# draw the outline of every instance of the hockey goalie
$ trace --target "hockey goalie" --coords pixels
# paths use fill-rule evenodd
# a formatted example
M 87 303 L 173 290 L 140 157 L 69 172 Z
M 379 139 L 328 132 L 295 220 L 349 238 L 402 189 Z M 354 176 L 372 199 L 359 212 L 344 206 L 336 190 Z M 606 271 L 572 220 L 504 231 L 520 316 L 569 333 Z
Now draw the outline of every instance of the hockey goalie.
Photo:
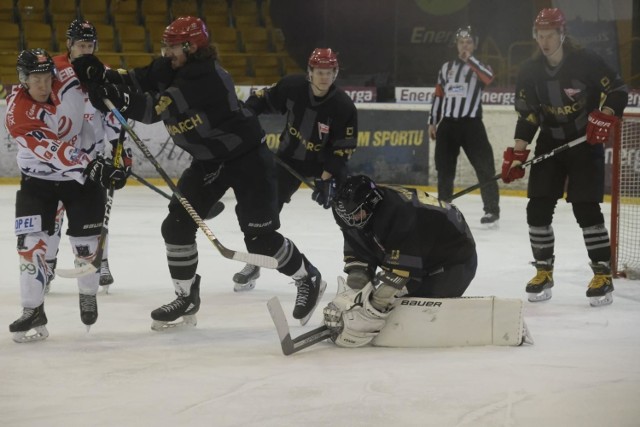
M 477 257 L 474 239 L 462 214 L 456 207 L 415 189 L 377 185 L 365 175 L 348 177 L 336 195 L 333 206 L 334 216 L 343 233 L 346 280 L 339 278 L 337 297 L 324 309 L 324 321 L 333 342 L 340 347 L 360 347 L 368 344 L 399 347 L 425 347 L 471 345 L 521 345 L 527 334 L 522 317 L 522 301 L 487 297 L 462 297 L 476 273 Z

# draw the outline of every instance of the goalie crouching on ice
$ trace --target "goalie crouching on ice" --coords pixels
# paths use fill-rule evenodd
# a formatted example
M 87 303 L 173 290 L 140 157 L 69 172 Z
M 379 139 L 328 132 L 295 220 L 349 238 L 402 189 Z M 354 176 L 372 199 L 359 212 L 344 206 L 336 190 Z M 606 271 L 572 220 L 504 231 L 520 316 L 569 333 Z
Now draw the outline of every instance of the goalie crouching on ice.
M 343 232 L 346 281 L 339 278 L 337 297 L 324 309 L 324 323 L 333 331 L 332 340 L 340 347 L 359 347 L 369 344 L 385 325 L 395 298 L 399 296 L 430 298 L 450 298 L 462 296 L 476 273 L 477 257 L 474 239 L 462 213 L 454 206 L 416 189 L 377 185 L 365 175 L 348 177 L 335 196 L 332 209 L 336 221 Z M 375 274 L 379 266 L 382 270 Z

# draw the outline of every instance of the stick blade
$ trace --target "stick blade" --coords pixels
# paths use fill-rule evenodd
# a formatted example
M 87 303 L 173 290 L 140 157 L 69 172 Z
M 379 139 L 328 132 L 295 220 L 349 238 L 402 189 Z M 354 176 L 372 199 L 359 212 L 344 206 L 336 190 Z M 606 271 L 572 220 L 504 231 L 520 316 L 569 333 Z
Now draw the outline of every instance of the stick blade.
M 72 269 L 56 269 L 56 274 L 61 277 L 68 278 L 78 278 L 86 276 L 94 273 L 98 270 L 95 266 L 90 263 L 88 263 L 80 267 Z
M 289 355 L 295 352 L 293 347 L 293 343 L 290 334 L 289 326 L 284 312 L 278 297 L 273 297 L 267 302 L 267 306 L 281 343 L 282 350 L 285 355 Z
M 225 248 L 226 251 L 220 250 L 224 257 L 238 261 L 249 264 L 255 265 L 261 267 L 272 269 L 276 269 L 278 266 L 278 261 L 274 258 L 270 256 L 241 252 L 233 251 Z

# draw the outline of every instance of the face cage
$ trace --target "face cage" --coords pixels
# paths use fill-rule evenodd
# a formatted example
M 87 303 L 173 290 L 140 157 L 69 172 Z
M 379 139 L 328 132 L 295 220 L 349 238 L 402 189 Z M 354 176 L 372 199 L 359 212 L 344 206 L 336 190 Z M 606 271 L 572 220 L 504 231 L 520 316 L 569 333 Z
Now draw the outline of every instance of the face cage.
M 336 212 L 339 217 L 350 227 L 359 228 L 363 228 L 368 222 L 372 216 L 372 213 L 367 213 L 362 217 L 357 219 L 354 217 L 364 210 L 364 205 L 367 203 L 365 202 L 349 213 L 345 212 L 344 209 L 336 208 Z

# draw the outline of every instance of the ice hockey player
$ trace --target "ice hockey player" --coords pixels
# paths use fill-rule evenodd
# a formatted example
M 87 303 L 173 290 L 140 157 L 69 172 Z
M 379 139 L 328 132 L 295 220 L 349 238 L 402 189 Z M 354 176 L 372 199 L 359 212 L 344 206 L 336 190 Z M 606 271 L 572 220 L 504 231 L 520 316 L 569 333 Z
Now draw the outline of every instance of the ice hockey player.
M 339 287 L 337 296 L 324 310 L 325 325 L 334 330 L 332 339 L 337 345 L 345 347 L 358 347 L 368 344 L 384 326 L 394 299 L 398 296 L 433 298 L 451 298 L 463 295 L 476 273 L 477 257 L 474 239 L 462 214 L 455 206 L 415 189 L 377 185 L 364 174 L 348 177 L 335 196 L 333 208 L 334 217 L 343 232 L 346 287 Z
M 64 81 L 76 78 L 71 62 L 81 55 L 94 53 L 98 46 L 97 32 L 94 25 L 88 21 L 76 19 L 71 22 L 67 29 L 67 52 L 53 57 L 54 62 L 57 69 L 59 78 Z M 85 94 L 88 111 L 85 116 L 95 133 L 96 149 L 90 155 L 102 154 L 105 150 L 105 142 L 110 141 L 113 148 L 111 156 L 112 158 L 120 129 L 120 124 L 112 114 L 104 114 L 96 110 L 90 103 L 85 88 Z M 57 262 L 57 256 L 64 216 L 64 206 L 60 203 L 56 217 L 56 230 L 50 238 L 47 248 L 46 260 L 49 267 L 49 275 L 45 292 L 49 291 L 51 281 L 55 276 L 55 269 Z M 105 246 L 100 271 L 100 284 L 106 292 L 114 280 L 108 264 L 108 237 Z M 128 166 L 131 167 L 131 154 L 129 148 L 124 153 Z
M 271 256 L 279 260 L 278 271 L 293 278 L 298 289 L 293 316 L 304 324 L 310 317 L 326 286 L 319 272 L 298 249 L 294 243 L 277 232 L 280 225 L 275 192 L 274 159 L 265 143 L 264 133 L 257 118 L 238 101 L 231 76 L 217 63 L 217 51 L 210 43 L 207 27 L 199 17 L 178 17 L 165 30 L 162 37 L 162 57 L 153 60 L 149 66 L 126 71 L 105 70 L 95 56 L 88 56 L 73 65 L 83 81 L 93 81 L 94 88 L 90 92 L 91 101 L 99 109 L 107 111 L 101 99 L 109 98 L 120 111 L 131 119 L 147 123 L 163 121 L 175 144 L 193 156 L 193 161 L 179 179 L 178 188 L 201 217 L 232 187 L 237 200 L 236 213 L 249 252 Z M 196 274 L 198 262 L 196 239 L 197 225 L 174 197 L 169 205 L 169 212 L 162 225 L 162 234 L 166 244 L 168 264 L 177 299 L 151 312 L 153 330 L 160 330 L 180 323 L 195 324 L 195 315 L 200 305 L 200 276 Z
M 596 54 L 578 46 L 567 34 L 565 16 L 559 8 L 547 8 L 540 11 L 534 22 L 533 35 L 540 49 L 535 56 L 522 66 L 517 78 L 515 107 L 518 114 L 514 146 L 506 149 L 502 169 L 502 178 L 505 183 L 522 178 L 526 172 L 519 165 L 527 160 L 530 150 L 526 149 L 540 129 L 535 150 L 535 156 L 543 155 L 562 145 L 586 135 L 587 142 L 531 166 L 528 189 L 527 221 L 530 241 L 537 273 L 526 285 L 529 302 L 549 300 L 552 296 L 555 241 L 552 220 L 557 201 L 562 198 L 566 187 L 567 202 L 571 203 L 574 215 L 581 229 L 594 275 L 586 292 L 592 306 L 612 304 L 613 285 L 610 267 L 611 246 L 600 205 L 603 200 L 604 188 L 604 143 L 608 141 L 611 132 L 627 104 L 627 88 L 619 76 Z
M 23 315 L 8 327 L 18 343 L 44 339 L 48 336 L 44 299 L 48 268 L 45 260 L 48 238 L 54 232 L 56 211 L 59 200 L 67 207 L 68 231 L 77 266 L 91 261 L 96 251 L 105 208 L 102 188 L 114 183 L 117 189 L 126 184 L 126 169 L 114 167 L 111 160 L 101 157 L 92 158 L 96 145 L 94 138 L 86 138 L 85 99 L 77 79 L 59 79 L 52 59 L 44 49 L 23 50 L 18 56 L 17 69 L 20 86 L 16 86 L 8 98 L 5 126 L 18 147 L 17 161 L 22 177 L 16 197 L 16 212 L 15 229 L 20 266 L 21 301 L 23 308 Z M 99 286 L 99 272 L 78 279 L 80 315 L 82 321 L 87 327 L 95 323 L 98 316 L 96 296 Z
M 334 84 L 340 69 L 336 53 L 329 48 L 317 48 L 311 54 L 308 60 L 307 75 L 292 75 L 284 77 L 273 86 L 256 91 L 246 102 L 246 106 L 256 114 L 281 114 L 286 116 L 286 124 L 281 134 L 277 154 L 279 158 L 302 176 L 314 180 L 315 188 L 311 197 L 327 210 L 330 206 L 336 187 L 347 175 L 347 163 L 357 144 L 357 111 L 351 98 L 341 89 Z M 299 189 L 301 181 L 277 163 L 276 169 L 278 192 L 278 207 L 281 211 L 284 204 L 289 202 L 293 194 Z M 247 264 L 242 270 L 234 275 L 234 291 L 245 291 L 253 289 L 260 274 L 260 267 Z

